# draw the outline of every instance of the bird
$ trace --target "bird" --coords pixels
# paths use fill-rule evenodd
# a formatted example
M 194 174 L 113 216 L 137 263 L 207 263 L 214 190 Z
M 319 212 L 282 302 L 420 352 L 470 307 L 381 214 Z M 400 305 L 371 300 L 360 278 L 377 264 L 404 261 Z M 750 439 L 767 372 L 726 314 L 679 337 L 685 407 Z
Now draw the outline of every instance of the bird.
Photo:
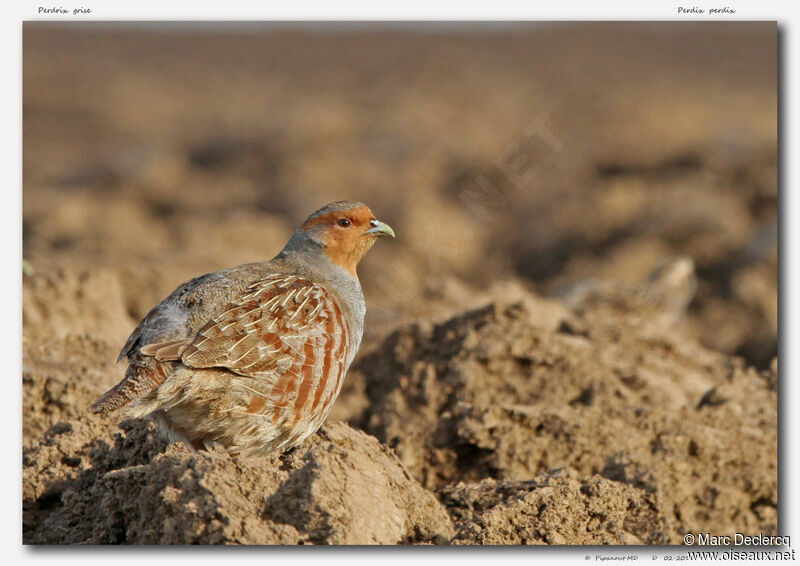
M 361 342 L 366 309 L 363 291 L 355 268 L 379 237 L 395 237 L 394 231 L 361 202 L 337 201 L 316 210 L 295 230 L 282 250 L 272 260 L 244 264 L 200 276 L 183 283 L 144 316 L 121 350 L 117 361 L 129 360 L 124 378 L 88 408 L 92 413 L 105 415 L 121 408 L 127 417 L 154 417 L 171 441 L 184 441 L 193 449 L 249 456 L 289 450 L 316 432 L 323 424 L 342 387 L 342 383 Z

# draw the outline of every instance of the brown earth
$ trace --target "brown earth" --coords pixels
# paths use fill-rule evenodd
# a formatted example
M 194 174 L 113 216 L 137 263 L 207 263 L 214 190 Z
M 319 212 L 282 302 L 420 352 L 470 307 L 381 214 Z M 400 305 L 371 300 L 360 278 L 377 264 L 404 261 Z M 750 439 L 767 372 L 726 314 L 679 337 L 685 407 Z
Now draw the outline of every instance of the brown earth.
M 481 30 L 339 29 L 323 33 L 303 28 L 219 26 L 215 29 L 24 24 L 23 359 L 23 539 L 25 543 L 462 544 L 680 544 L 684 532 L 777 534 L 777 48 L 775 24 L 575 24 L 501 27 Z M 297 222 L 319 205 L 340 198 L 364 200 L 397 231 L 398 240 L 377 244 L 360 269 L 369 308 L 365 341 L 327 426 L 291 453 L 253 459 L 191 453 L 179 444 L 168 446 L 153 423 L 90 417 L 86 406 L 122 376 L 115 355 L 140 316 L 179 283 L 197 274 L 274 255 Z

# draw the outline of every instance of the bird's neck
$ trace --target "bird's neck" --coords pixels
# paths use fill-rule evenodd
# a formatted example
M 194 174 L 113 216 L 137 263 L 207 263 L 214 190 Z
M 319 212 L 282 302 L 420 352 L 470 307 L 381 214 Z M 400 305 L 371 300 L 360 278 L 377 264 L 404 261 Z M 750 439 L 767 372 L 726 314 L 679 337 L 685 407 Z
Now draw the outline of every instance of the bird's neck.
M 298 270 L 313 277 L 314 279 L 327 284 L 335 288 L 358 288 L 359 294 L 361 291 L 360 283 L 355 271 L 355 265 L 350 269 L 331 260 L 323 243 L 316 241 L 304 231 L 299 230 L 294 233 L 276 259 L 292 263 Z
M 278 257 L 297 257 L 303 259 L 312 266 L 319 266 L 322 270 L 336 273 L 343 270 L 358 282 L 358 277 L 356 269 L 358 263 L 366 251 L 361 249 L 355 249 L 347 253 L 340 253 L 338 248 L 334 245 L 329 246 L 330 242 L 320 241 L 316 235 L 303 230 L 297 230 L 293 234 Z

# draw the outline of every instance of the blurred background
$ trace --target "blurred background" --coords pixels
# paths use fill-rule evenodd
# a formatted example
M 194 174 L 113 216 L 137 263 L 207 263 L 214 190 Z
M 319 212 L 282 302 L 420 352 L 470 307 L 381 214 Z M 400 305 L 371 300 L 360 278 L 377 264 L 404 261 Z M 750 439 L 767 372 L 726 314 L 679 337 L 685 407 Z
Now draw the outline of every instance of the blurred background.
M 23 172 L 24 340 L 36 342 L 90 328 L 117 350 L 140 317 L 179 283 L 198 274 L 249 261 L 270 259 L 307 214 L 334 199 L 362 200 L 395 229 L 398 239 L 377 244 L 359 269 L 368 304 L 366 348 L 403 322 L 476 306 L 469 298 L 493 285 L 511 281 L 545 295 L 571 283 L 595 279 L 639 284 L 655 267 L 679 255 L 693 258 L 698 282 L 685 330 L 709 348 L 740 356 L 758 368 L 768 367 L 777 353 L 777 29 L 775 23 L 326 24 L 26 23 L 23 34 Z

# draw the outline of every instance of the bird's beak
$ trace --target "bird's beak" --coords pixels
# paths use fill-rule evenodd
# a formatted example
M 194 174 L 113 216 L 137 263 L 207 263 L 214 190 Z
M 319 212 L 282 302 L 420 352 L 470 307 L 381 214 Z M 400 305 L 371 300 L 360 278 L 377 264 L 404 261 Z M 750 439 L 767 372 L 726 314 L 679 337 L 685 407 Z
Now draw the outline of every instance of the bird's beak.
M 371 227 L 366 233 L 377 237 L 384 236 L 390 236 L 394 238 L 395 234 L 393 230 L 389 225 L 385 223 L 380 221 L 375 220 L 371 222 Z

